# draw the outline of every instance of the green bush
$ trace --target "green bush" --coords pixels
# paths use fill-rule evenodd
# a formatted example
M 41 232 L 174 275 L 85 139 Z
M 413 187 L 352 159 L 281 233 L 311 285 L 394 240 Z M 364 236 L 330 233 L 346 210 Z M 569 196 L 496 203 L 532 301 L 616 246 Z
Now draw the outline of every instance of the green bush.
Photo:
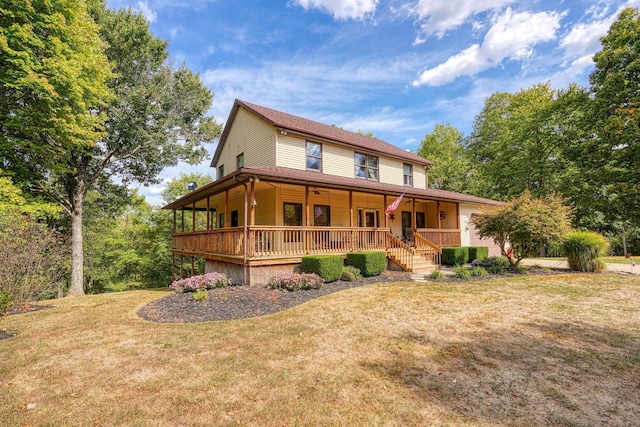
M 347 264 L 358 268 L 363 276 L 366 277 L 378 275 L 385 271 L 386 267 L 386 253 L 381 251 L 370 252 L 352 252 L 347 254 Z
M 359 269 L 353 266 L 344 266 L 342 271 L 341 280 L 346 281 L 353 281 L 357 280 L 362 279 L 362 276 Z
M 482 267 L 492 274 L 504 274 L 506 270 L 509 266 L 509 260 L 505 257 L 498 257 L 494 256 L 481 260 L 477 260 L 472 262 L 472 266 L 478 266 Z
M 472 246 L 468 247 L 468 262 L 472 262 L 474 260 L 482 260 L 488 258 L 489 251 L 488 247 L 484 246 Z
M 326 282 L 332 282 L 340 279 L 342 274 L 344 261 L 342 255 L 316 255 L 312 256 L 306 256 L 302 258 L 301 267 L 303 273 L 311 273 L 316 274 L 322 278 Z
M 2 317 L 13 303 L 13 295 L 7 292 L 1 292 L 0 295 L 0 317 Z
M 442 279 L 445 277 L 444 273 L 440 270 L 433 270 L 429 275 L 430 278 L 433 279 L 437 280 Z
M 488 271 L 484 268 L 480 266 L 473 266 L 469 271 L 471 276 L 476 277 L 483 277 L 489 275 Z
M 468 247 L 443 247 L 442 250 L 441 262 L 444 265 L 452 266 L 465 264 L 469 258 L 469 254 Z
M 199 289 L 192 294 L 192 299 L 196 301 L 204 301 L 208 299 L 208 293 L 207 289 Z
M 454 269 L 454 276 L 457 278 L 468 279 L 472 276 L 469 270 L 462 266 L 456 266 Z
M 581 231 L 576 231 L 568 234 L 563 245 L 565 253 L 568 258 L 569 268 L 574 271 L 591 272 L 599 272 L 604 270 L 604 264 L 598 259 L 606 254 L 609 247 L 609 243 L 605 237 L 595 232 Z

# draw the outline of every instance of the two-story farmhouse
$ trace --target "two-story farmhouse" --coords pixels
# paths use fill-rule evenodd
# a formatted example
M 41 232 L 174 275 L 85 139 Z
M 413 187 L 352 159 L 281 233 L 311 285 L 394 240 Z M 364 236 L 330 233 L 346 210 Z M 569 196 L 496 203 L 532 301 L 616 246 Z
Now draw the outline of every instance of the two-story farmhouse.
M 236 283 L 263 284 L 278 271 L 296 271 L 304 255 L 330 253 L 345 254 L 350 251 L 379 250 L 386 252 L 391 266 L 410 271 L 424 271 L 439 266 L 441 246 L 485 245 L 495 250 L 491 241 L 479 241 L 469 220 L 484 205 L 498 204 L 494 201 L 452 192 L 428 188 L 428 170 L 432 163 L 414 154 L 377 139 L 242 101 L 236 100 L 226 123 L 211 164 L 217 171 L 217 180 L 188 194 L 165 207 L 174 211 L 174 230 L 172 244 L 175 265 L 182 267 L 183 256 L 204 258 L 207 271 L 223 271 Z M 403 195 L 392 212 L 385 211 Z

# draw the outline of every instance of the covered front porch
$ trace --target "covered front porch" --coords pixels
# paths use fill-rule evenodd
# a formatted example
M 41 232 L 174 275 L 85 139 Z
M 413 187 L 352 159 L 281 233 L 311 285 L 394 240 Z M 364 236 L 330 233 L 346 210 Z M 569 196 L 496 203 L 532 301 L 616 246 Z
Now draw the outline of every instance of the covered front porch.
M 391 266 L 409 271 L 440 266 L 440 247 L 461 245 L 459 202 L 435 200 L 407 193 L 394 212 L 385 215 L 385 210 L 399 195 L 398 190 L 406 188 L 377 183 L 377 189 L 361 188 L 325 182 L 305 182 L 299 179 L 241 170 L 233 174 L 199 189 L 166 207 L 174 211 L 172 250 L 174 257 L 174 274 L 182 276 L 185 259 L 196 257 L 205 259 L 208 270 L 224 271 L 244 283 L 264 281 L 265 276 L 275 271 L 294 270 L 304 255 L 333 253 L 345 255 L 353 251 L 386 251 Z

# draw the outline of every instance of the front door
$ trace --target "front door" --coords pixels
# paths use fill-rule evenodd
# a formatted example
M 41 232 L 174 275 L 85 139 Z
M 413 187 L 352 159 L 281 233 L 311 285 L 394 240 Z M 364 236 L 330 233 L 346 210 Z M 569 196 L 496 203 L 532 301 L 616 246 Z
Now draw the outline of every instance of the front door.
M 412 212 L 404 211 L 402 211 L 402 229 L 403 237 L 408 238 L 408 234 L 410 233 L 412 237 L 412 233 L 413 228 L 412 219 Z
M 238 227 L 239 223 L 239 219 L 238 210 L 235 210 L 231 212 L 231 227 Z
M 374 211 L 365 211 L 365 227 L 369 227 L 373 228 L 377 226 L 376 217 L 376 212 Z

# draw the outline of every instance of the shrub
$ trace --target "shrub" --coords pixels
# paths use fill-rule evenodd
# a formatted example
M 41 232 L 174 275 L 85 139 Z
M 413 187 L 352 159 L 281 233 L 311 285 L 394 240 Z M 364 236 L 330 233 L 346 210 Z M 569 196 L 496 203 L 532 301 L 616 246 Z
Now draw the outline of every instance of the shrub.
M 429 275 L 430 278 L 436 280 L 443 279 L 445 275 L 444 274 L 441 270 L 433 270 Z
M 456 266 L 454 269 L 454 276 L 457 278 L 468 279 L 472 276 L 469 270 L 462 266 Z
M 363 276 L 366 277 L 378 275 L 384 271 L 386 267 L 386 252 L 376 251 L 374 252 L 352 252 L 347 254 L 347 264 L 358 268 Z
M 279 290 L 293 291 L 302 290 L 317 289 L 321 287 L 323 283 L 323 281 L 321 277 L 313 273 L 305 273 L 301 274 L 295 273 L 285 273 L 281 272 L 270 278 L 268 284 L 271 288 Z
M 344 266 L 342 271 L 341 280 L 346 281 L 353 281 L 358 280 L 362 278 L 362 276 L 359 269 L 353 266 Z
M 480 260 L 488 258 L 489 251 L 488 247 L 484 246 L 472 246 L 468 247 L 468 261 L 471 262 L 474 260 Z
M 191 292 L 202 290 L 224 287 L 231 285 L 231 281 L 223 273 L 215 272 L 199 275 L 174 281 L 170 286 L 176 293 Z
M 208 293 L 207 289 L 200 289 L 198 290 L 192 294 L 192 299 L 196 301 L 204 301 L 208 299 Z
M 11 294 L 7 292 L 3 292 L 1 293 L 0 294 L 0 317 L 2 317 L 11 306 L 13 302 L 13 298 Z
M 342 274 L 344 261 L 341 255 L 316 255 L 312 256 L 306 256 L 302 258 L 301 267 L 303 273 L 312 273 L 316 274 L 322 278 L 324 282 L 332 282 L 339 279 Z
M 568 258 L 569 268 L 574 271 L 593 272 L 601 272 L 604 268 L 604 264 L 597 258 L 606 255 L 609 245 L 605 237 L 595 232 L 581 231 L 576 231 L 568 234 L 564 243 L 564 249 L 565 253 Z
M 483 277 L 489 275 L 488 271 L 484 268 L 480 266 L 473 266 L 469 271 L 469 272 L 472 277 Z
M 453 266 L 457 265 L 461 265 L 466 263 L 469 257 L 468 247 L 443 247 L 442 252 L 441 261 L 443 265 Z
M 499 257 L 493 256 L 477 262 L 472 262 L 472 265 L 476 265 L 482 267 L 492 274 L 504 274 L 509 265 L 509 260 L 505 257 Z

